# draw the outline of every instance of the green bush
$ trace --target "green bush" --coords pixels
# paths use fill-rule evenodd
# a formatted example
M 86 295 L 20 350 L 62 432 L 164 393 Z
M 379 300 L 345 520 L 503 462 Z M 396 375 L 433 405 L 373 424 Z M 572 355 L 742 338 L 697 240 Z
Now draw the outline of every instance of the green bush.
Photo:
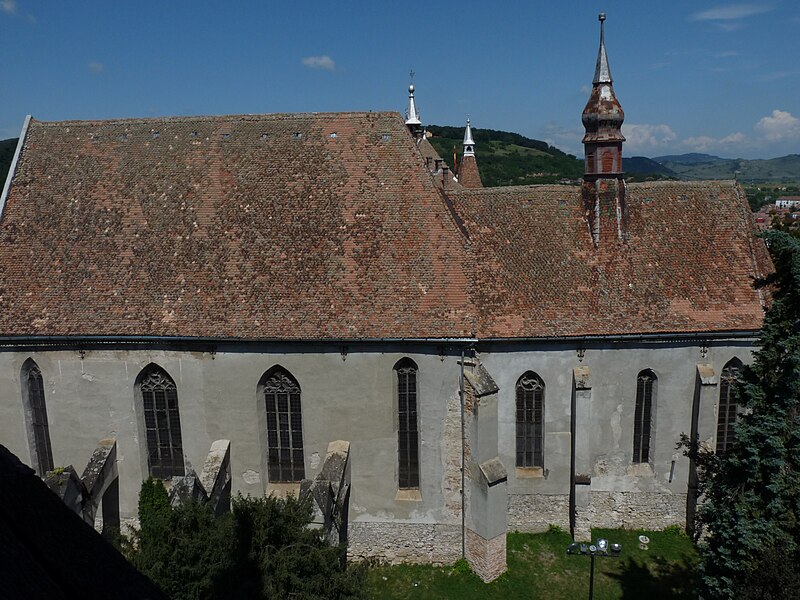
M 292 598 L 307 599 L 358 600 L 365 597 L 363 591 L 367 565 L 346 565 L 346 547 L 331 546 L 323 539 L 321 530 L 308 528 L 312 518 L 311 500 L 265 498 L 235 497 L 231 514 L 216 518 L 209 505 L 194 502 L 172 509 L 163 483 L 150 479 L 142 484 L 139 502 L 140 529 L 125 545 L 126 553 L 133 564 L 160 586 L 172 598 L 184 600 L 251 598 L 278 599 Z

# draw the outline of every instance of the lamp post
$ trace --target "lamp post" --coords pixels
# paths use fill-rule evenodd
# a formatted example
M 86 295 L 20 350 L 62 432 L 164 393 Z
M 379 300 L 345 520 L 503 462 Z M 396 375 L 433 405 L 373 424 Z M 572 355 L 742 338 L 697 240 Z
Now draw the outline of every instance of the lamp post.
M 586 555 L 590 556 L 590 565 L 589 600 L 593 600 L 595 557 L 608 557 L 615 558 L 619 557 L 622 547 L 620 543 L 613 543 L 609 544 L 608 540 L 604 538 L 599 538 L 596 543 L 578 543 L 574 542 L 567 547 L 567 554 L 582 555 Z

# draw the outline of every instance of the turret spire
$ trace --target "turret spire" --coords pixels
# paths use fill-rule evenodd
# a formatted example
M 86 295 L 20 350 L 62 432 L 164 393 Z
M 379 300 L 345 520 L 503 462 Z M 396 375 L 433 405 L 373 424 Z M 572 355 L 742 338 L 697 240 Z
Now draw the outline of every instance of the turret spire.
M 408 106 L 406 112 L 406 119 L 405 124 L 413 129 L 417 129 L 421 127 L 421 123 L 419 111 L 417 109 L 414 96 L 415 89 L 413 82 L 414 73 L 413 70 L 409 72 L 411 82 L 408 89 L 409 95 Z
M 463 143 L 464 149 L 464 157 L 470 156 L 474 156 L 474 149 L 475 143 L 473 139 L 472 131 L 469 117 L 467 120 L 464 137 Z

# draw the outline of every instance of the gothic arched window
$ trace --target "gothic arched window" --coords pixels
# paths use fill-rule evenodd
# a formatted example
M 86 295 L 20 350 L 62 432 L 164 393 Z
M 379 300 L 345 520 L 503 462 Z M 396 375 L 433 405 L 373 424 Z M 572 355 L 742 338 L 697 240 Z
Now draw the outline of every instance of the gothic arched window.
M 395 365 L 398 415 L 398 487 L 402 489 L 414 489 L 419 487 L 419 446 L 417 405 L 418 399 L 417 365 L 410 359 L 404 358 Z
M 144 418 L 149 474 L 156 479 L 166 479 L 173 476 L 184 476 L 185 470 L 176 384 L 166 371 L 152 363 L 142 371 L 137 379 L 137 386 L 141 399 Z
M 43 379 L 39 367 L 32 359 L 28 359 L 22 366 L 21 376 L 23 399 L 31 444 L 32 458 L 38 473 L 42 477 L 54 468 L 45 400 Z
M 277 366 L 262 377 L 262 388 L 266 404 L 267 426 L 267 450 L 268 476 L 270 482 L 300 482 L 305 478 L 301 406 L 301 391 L 297 382 L 289 372 Z
M 738 410 L 736 395 L 739 375 L 742 364 L 739 359 L 734 358 L 723 367 L 720 379 L 720 392 L 717 429 L 716 452 L 720 454 L 726 452 L 735 439 L 735 426 Z
M 529 467 L 544 467 L 544 458 L 543 446 L 544 436 L 544 384 L 541 378 L 534 372 L 528 371 L 519 378 L 516 385 L 516 466 L 524 468 Z
M 634 417 L 633 448 L 633 463 L 647 463 L 650 459 L 651 429 L 652 421 L 652 411 L 655 395 L 657 378 L 654 372 L 650 370 L 642 370 L 637 377 L 637 387 Z

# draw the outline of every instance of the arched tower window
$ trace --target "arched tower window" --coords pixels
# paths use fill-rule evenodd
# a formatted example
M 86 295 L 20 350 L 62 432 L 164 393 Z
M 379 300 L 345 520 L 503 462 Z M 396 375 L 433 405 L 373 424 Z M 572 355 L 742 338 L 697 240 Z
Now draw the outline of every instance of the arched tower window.
M 402 489 L 414 489 L 419 488 L 419 450 L 418 417 L 417 409 L 418 403 L 418 383 L 417 379 L 418 367 L 411 359 L 404 358 L 395 365 L 398 415 L 398 487 Z
M 650 459 L 651 431 L 652 421 L 652 409 L 655 399 L 657 378 L 654 372 L 648 369 L 640 372 L 637 377 L 637 387 L 634 417 L 633 463 L 647 463 Z
M 151 364 L 142 371 L 137 379 L 137 386 L 141 399 L 145 425 L 149 474 L 153 477 L 159 479 L 185 475 L 185 470 L 177 390 L 176 384 L 166 371 L 157 365 Z
M 21 373 L 22 391 L 31 448 L 32 460 L 39 475 L 43 477 L 46 473 L 54 469 L 46 408 L 43 379 L 39 367 L 32 359 L 28 359 L 23 365 Z
M 305 478 L 300 386 L 291 374 L 278 366 L 266 373 L 262 381 L 262 388 L 266 404 L 267 430 L 268 475 L 270 482 L 300 482 Z
M 736 399 L 738 380 L 742 364 L 739 359 L 734 358 L 723 367 L 720 379 L 720 397 L 719 401 L 716 448 L 717 454 L 725 453 L 735 439 L 735 426 L 738 410 Z
M 534 372 L 528 371 L 519 378 L 516 385 L 516 466 L 524 468 L 529 467 L 544 467 L 544 459 L 543 444 L 544 438 L 544 393 L 545 387 L 542 379 Z

